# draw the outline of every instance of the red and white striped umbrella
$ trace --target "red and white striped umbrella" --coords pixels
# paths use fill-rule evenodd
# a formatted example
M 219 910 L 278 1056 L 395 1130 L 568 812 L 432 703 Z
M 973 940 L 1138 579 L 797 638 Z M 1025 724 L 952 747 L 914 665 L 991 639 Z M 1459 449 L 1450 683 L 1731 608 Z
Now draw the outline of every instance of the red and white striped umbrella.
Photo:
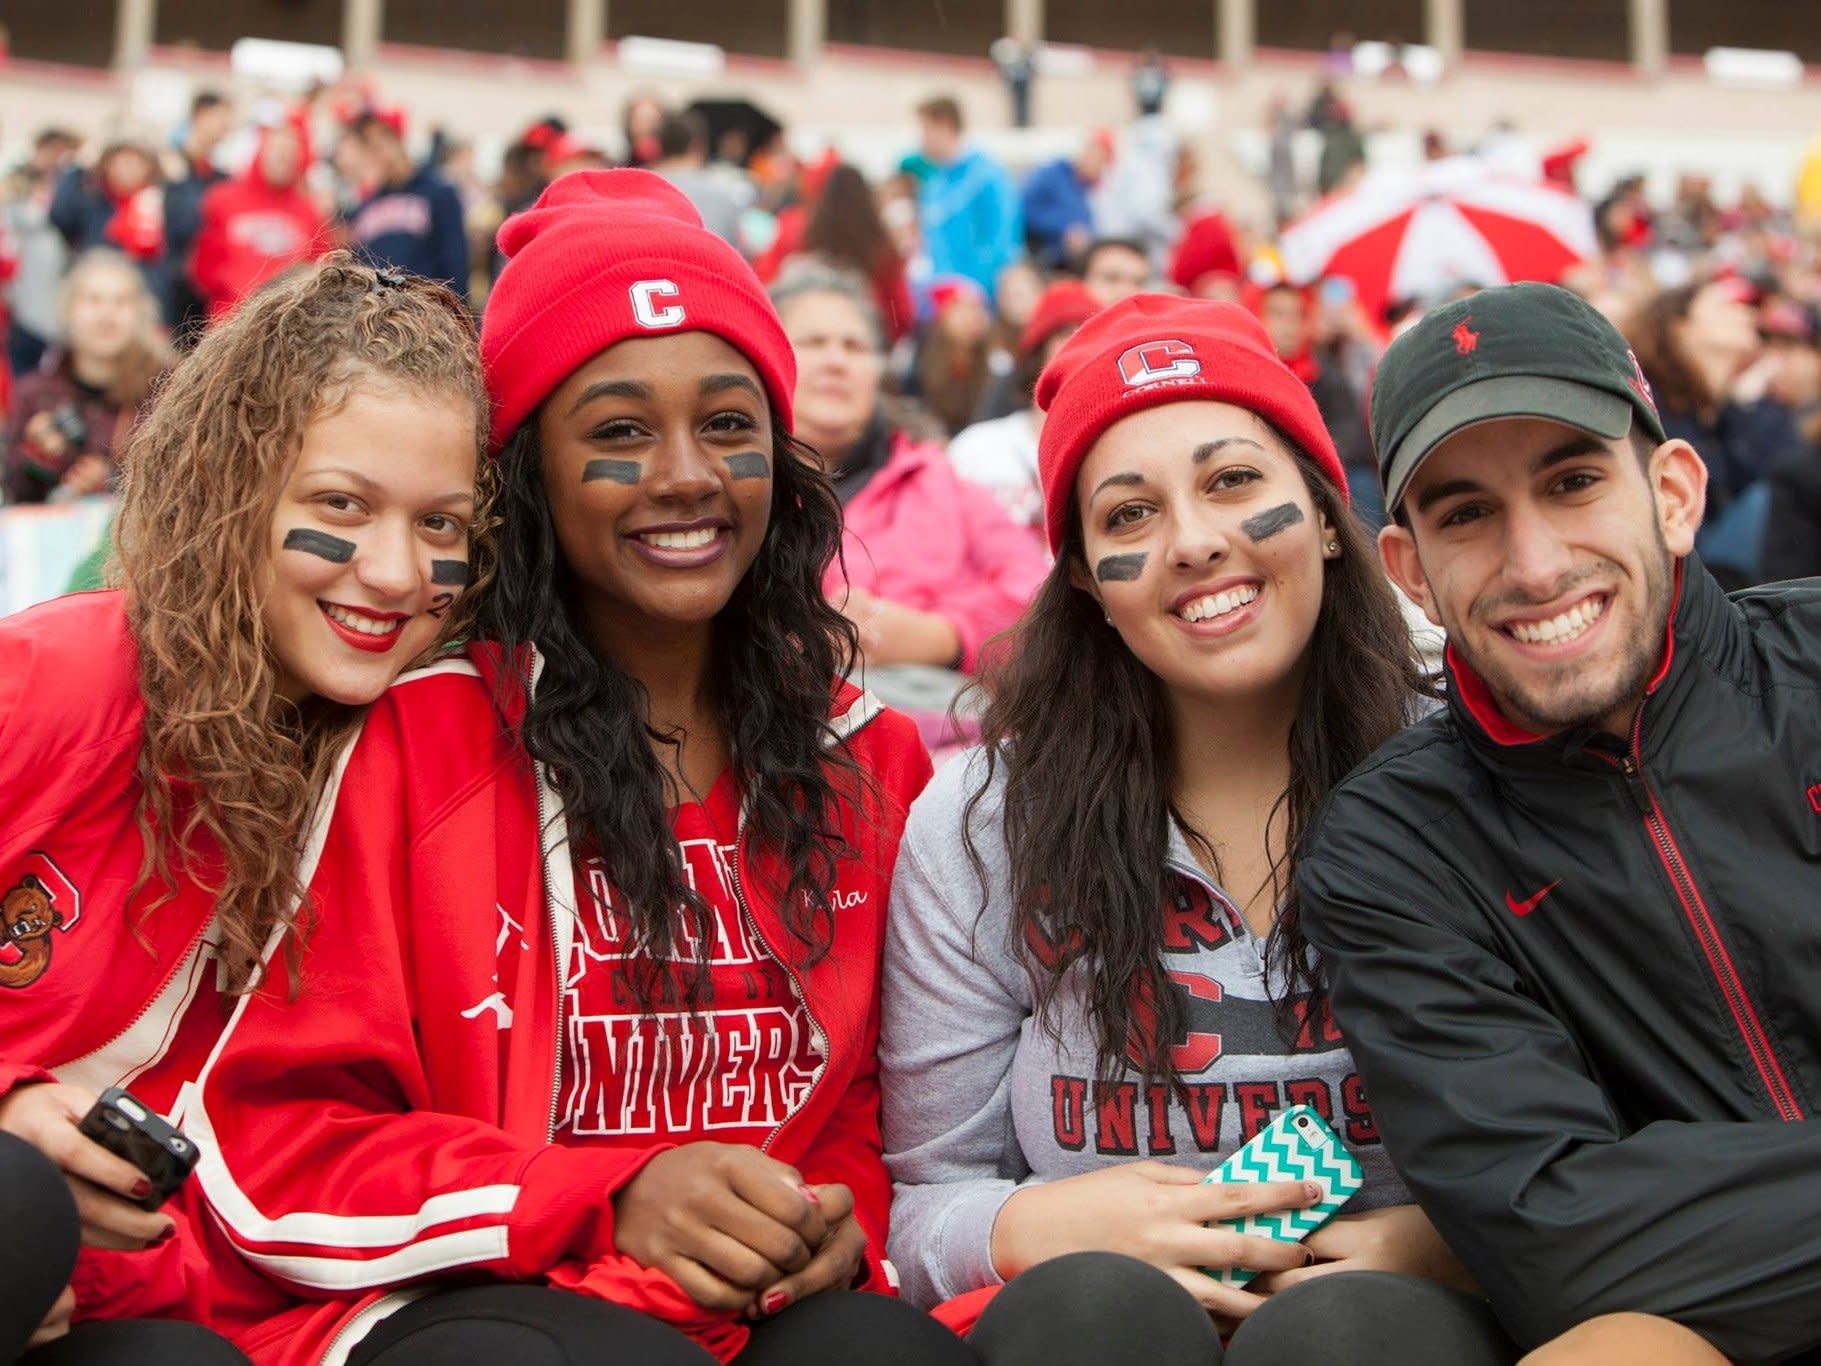
M 1455 157 L 1409 169 L 1368 172 L 1353 189 L 1330 196 L 1282 231 L 1278 247 L 1289 279 L 1304 284 L 1328 275 L 1351 278 L 1363 303 L 1375 316 L 1388 300 L 1423 296 L 1464 280 L 1487 286 L 1526 280 L 1555 281 L 1571 266 L 1597 253 L 1591 208 L 1572 194 L 1496 170 L 1472 157 Z

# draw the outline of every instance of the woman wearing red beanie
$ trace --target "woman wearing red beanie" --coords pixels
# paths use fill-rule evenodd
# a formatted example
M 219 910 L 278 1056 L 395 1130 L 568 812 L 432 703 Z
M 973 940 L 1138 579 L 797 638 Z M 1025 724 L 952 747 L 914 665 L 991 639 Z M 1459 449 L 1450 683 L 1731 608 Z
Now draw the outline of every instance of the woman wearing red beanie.
M 887 1161 L 895 1181 L 891 1246 L 908 1297 L 960 1327 L 988 1366 L 1104 1362 L 1140 1323 L 1156 1366 L 1220 1361 L 1216 1321 L 1232 1333 L 1231 1362 L 1507 1361 L 1510 1352 L 1483 1302 L 1448 1285 L 1463 1276 L 1385 1157 L 1348 1053 L 1319 999 L 1317 968 L 1297 925 L 1291 879 L 1298 843 L 1331 786 L 1414 716 L 1425 683 L 1371 543 L 1349 512 L 1342 469 L 1307 388 L 1277 357 L 1260 323 L 1239 305 L 1140 294 L 1094 315 L 1064 346 L 1040 377 L 1040 469 L 1054 566 L 1003 661 L 985 675 L 984 747 L 940 772 L 914 806 L 904 837 L 887 937 L 881 1059 Z M 1199 1183 L 1283 1109 L 1313 1106 L 1359 1159 L 1365 1184 L 1345 1210 L 1300 1244 L 1239 1235 L 1208 1222 L 1315 1204 L 1302 1182 L 1218 1186 Z M 1263 1273 L 1242 1288 L 1202 1271 Z
M 190 1112 L 217 1137 L 222 1156 L 205 1185 L 227 1235 L 262 1269 L 318 1299 L 253 1345 L 259 1362 L 463 1363 L 968 1363 L 972 1354 L 955 1336 L 891 1295 L 875 1052 L 883 920 L 903 814 L 931 771 L 912 726 L 845 683 L 855 637 L 820 588 L 841 533 L 836 496 L 790 435 L 795 360 L 753 272 L 667 183 L 641 170 L 563 176 L 499 233 L 507 262 L 489 299 L 481 345 L 494 407 L 500 558 L 467 660 L 441 663 L 392 689 L 347 773 L 380 818 L 337 825 L 323 860 L 341 879 L 323 894 L 301 991 L 248 1002 Z

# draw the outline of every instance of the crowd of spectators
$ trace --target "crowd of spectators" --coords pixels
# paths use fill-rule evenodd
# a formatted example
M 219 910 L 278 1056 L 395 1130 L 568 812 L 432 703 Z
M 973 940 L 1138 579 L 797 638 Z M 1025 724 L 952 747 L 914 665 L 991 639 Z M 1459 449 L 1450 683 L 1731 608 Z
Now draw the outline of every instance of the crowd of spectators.
M 107 491 L 127 435 L 162 366 L 264 282 L 343 245 L 371 263 L 451 282 L 479 314 L 500 263 L 492 232 L 564 171 L 624 163 L 668 177 L 781 295 L 803 368 L 799 433 L 834 470 L 849 516 L 848 585 L 881 659 L 966 669 L 984 637 L 1011 621 L 1042 563 L 1034 453 L 1042 419 L 1031 398 L 1041 365 L 1094 308 L 1147 288 L 1238 300 L 1258 313 L 1279 353 L 1311 388 L 1347 468 L 1356 507 L 1370 523 L 1381 517 L 1365 416 L 1375 365 L 1386 343 L 1431 306 L 1493 281 L 1462 278 L 1431 294 L 1367 306 L 1348 277 L 1289 280 L 1275 246 L 1276 232 L 1317 194 L 1344 192 L 1365 169 L 1366 141 L 1336 86 L 1325 82 L 1301 110 L 1282 98 L 1268 109 L 1267 223 L 1237 215 L 1167 120 L 1158 70 L 1124 128 L 1083 129 L 1073 154 L 1013 171 L 970 136 L 957 100 L 939 94 L 911 110 L 916 134 L 892 174 L 870 179 L 833 150 L 807 157 L 764 115 L 731 120 L 641 94 L 627 102 L 615 145 L 595 146 L 554 115 L 519 132 L 492 175 L 482 175 L 472 148 L 411 123 L 369 89 L 290 104 L 198 92 L 183 123 L 160 141 L 120 133 L 97 141 L 46 127 L 6 175 L 0 222 L 6 337 L 4 488 L 9 503 L 56 501 Z M 1691 439 L 1712 467 L 1704 556 L 1732 584 L 1821 572 L 1821 320 L 1815 237 L 1752 189 L 1722 205 L 1702 176 L 1686 175 L 1669 202 L 1653 204 L 1635 177 L 1589 201 L 1600 249 L 1560 278 L 1622 326 L 1673 434 Z M 1537 177 L 1572 191 L 1583 141 L 1542 158 Z M 1309 128 L 1321 143 L 1315 177 L 1300 183 L 1289 140 Z M 1476 154 L 1431 132 L 1429 157 Z

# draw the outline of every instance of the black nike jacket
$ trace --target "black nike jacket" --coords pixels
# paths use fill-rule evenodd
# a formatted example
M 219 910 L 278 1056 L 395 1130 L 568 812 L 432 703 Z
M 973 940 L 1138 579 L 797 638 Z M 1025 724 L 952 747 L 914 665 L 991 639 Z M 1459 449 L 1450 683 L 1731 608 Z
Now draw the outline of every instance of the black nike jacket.
M 1394 1164 L 1520 1343 L 1533 1346 L 1596 1314 L 1626 1310 L 1663 1314 L 1696 1330 L 1737 1360 L 1779 1360 L 1821 1345 L 1821 854 L 1821 578 L 1726 595 L 1693 556 L 1680 563 L 1669 641 L 1629 741 L 1591 731 L 1532 737 L 1503 720 L 1482 683 L 1449 653 L 1449 705 L 1385 745 L 1335 791 L 1298 870 L 1300 905 L 1309 938 L 1324 955 L 1333 1000 Z

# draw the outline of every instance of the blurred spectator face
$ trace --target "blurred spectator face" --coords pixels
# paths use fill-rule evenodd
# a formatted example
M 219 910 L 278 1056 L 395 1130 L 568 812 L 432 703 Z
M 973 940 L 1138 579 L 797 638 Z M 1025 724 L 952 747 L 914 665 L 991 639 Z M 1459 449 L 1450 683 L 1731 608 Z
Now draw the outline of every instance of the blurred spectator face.
M 1082 324 L 1066 324 L 1051 334 L 1042 345 L 1039 352 L 1040 360 L 1039 369 L 1047 366 L 1061 350 L 1068 340 L 1079 331 Z
M 47 176 L 54 175 L 71 161 L 77 149 L 75 140 L 54 131 L 48 131 L 40 136 L 34 147 L 31 163 L 35 168 Z
M 960 130 L 946 119 L 926 116 L 920 118 L 921 145 L 923 153 L 928 160 L 939 165 L 945 165 L 955 160 L 959 153 L 961 141 Z
M 962 346 L 973 346 L 984 340 L 990 330 L 991 318 L 981 297 L 974 290 L 961 290 L 942 306 L 936 321 L 937 328 L 952 341 Z
M 409 163 L 405 155 L 402 141 L 393 129 L 380 120 L 375 119 L 368 122 L 358 136 L 372 179 L 381 179 L 408 167 Z
M 798 361 L 798 378 L 793 402 L 798 435 L 842 449 L 858 437 L 870 419 L 878 402 L 883 362 L 868 320 L 852 300 L 835 293 L 804 294 L 787 301 L 780 317 Z M 832 459 L 841 452 L 835 449 L 822 452 Z
M 1777 357 L 1778 363 L 1769 387 L 1770 396 L 1791 409 L 1803 410 L 1821 402 L 1821 353 L 1810 343 L 1791 338 L 1777 338 L 1770 343 L 1769 350 Z
M 1074 163 L 1077 175 L 1084 184 L 1094 185 L 1104 172 L 1109 160 L 1107 142 L 1097 135 L 1090 138 L 1078 154 Z
M 137 147 L 118 147 L 109 152 L 99 169 L 101 181 L 109 195 L 115 198 L 127 198 L 152 183 L 156 170 L 155 162 L 147 152 Z
M 1209 300 L 1235 302 L 1239 300 L 1243 291 L 1242 279 L 1236 274 L 1227 270 L 1213 270 L 1202 273 L 1194 282 L 1190 292 L 1193 297 Z
M 1747 184 L 1741 192 L 1737 212 L 1747 224 L 1759 224 L 1769 221 L 1774 215 L 1775 211 L 1769 202 L 1755 185 Z
M 629 138 L 637 143 L 649 141 L 655 143 L 665 112 L 661 103 L 654 96 L 640 96 L 630 102 L 625 113 L 625 130 Z
M 1083 282 L 1106 306 L 1146 289 L 1151 279 L 1150 262 L 1143 252 L 1121 243 L 1108 243 L 1095 248 L 1091 253 L 1084 269 Z
M 340 179 L 351 186 L 362 187 L 372 183 L 379 178 L 371 159 L 360 139 L 350 133 L 342 136 L 336 143 L 331 157 L 333 168 Z
M 234 123 L 234 111 L 232 105 L 225 101 L 205 107 L 191 116 L 190 143 L 202 155 L 207 156 L 232 131 Z
M 1755 313 L 1743 298 L 1740 283 L 1730 280 L 1718 280 L 1709 284 L 1696 293 L 1690 303 L 1687 315 L 1674 328 L 1675 343 L 1689 362 L 1703 367 L 1720 362 L 1742 367 L 1758 351 L 1760 343 Z
M 475 172 L 475 157 L 473 147 L 466 143 L 458 143 L 451 148 L 441 162 L 440 168 L 445 177 L 458 184 L 465 185 L 476 183 Z
M 1020 262 L 1006 267 L 997 279 L 995 292 L 998 315 L 1012 333 L 1020 331 L 1031 316 L 1043 289 L 1043 281 L 1038 272 L 1028 264 Z
M 301 169 L 301 148 L 296 134 L 286 127 L 276 127 L 268 131 L 260 152 L 259 167 L 261 177 L 273 188 L 285 188 L 295 184 Z
M 122 261 L 100 260 L 88 262 L 73 270 L 68 280 L 65 313 L 66 336 L 69 347 L 80 358 L 106 362 L 118 358 L 132 343 L 149 316 L 149 298 L 137 269 Z
M 914 259 L 920 249 L 920 238 L 915 193 L 904 180 L 898 179 L 881 189 L 878 205 L 881 219 L 900 259 L 908 261 Z
M 1772 398 L 1790 408 L 1801 411 L 1821 403 L 1821 351 L 1816 350 L 1813 314 L 1793 298 L 1778 296 L 1765 301 L 1759 311 L 1758 321 L 1767 356 L 1774 359 L 1768 391 Z
M 1306 306 L 1300 291 L 1288 287 L 1271 289 L 1264 294 L 1259 305 L 1260 318 L 1280 358 L 1294 357 L 1305 349 L 1308 327 Z

